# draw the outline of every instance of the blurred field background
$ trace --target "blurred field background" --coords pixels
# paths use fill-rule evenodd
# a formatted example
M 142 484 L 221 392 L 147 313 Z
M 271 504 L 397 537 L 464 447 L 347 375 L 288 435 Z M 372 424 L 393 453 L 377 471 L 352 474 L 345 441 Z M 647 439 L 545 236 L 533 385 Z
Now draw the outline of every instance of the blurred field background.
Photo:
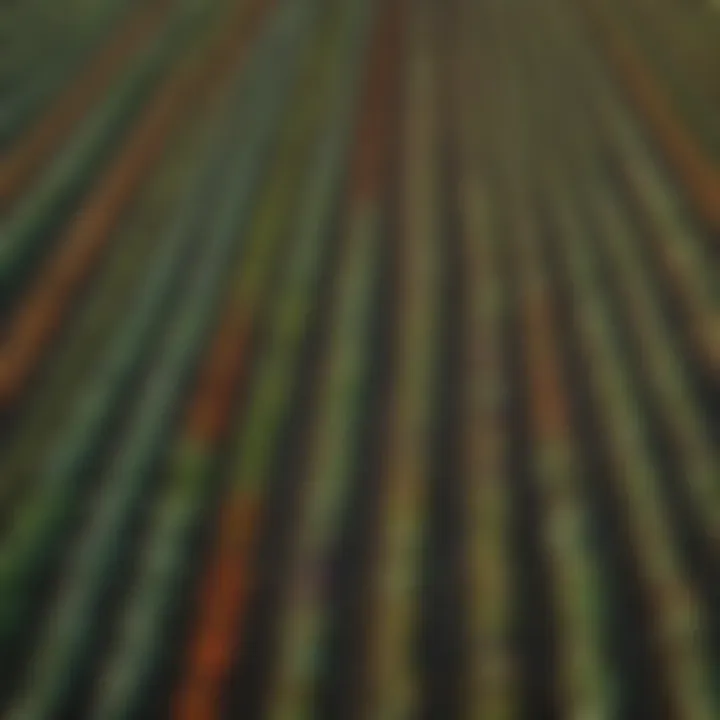
M 718 311 L 720 216 L 720 15 L 717 3 L 633 0 L 0 0 L 0 719 L 5 720 L 263 719 L 718 720 L 720 716 L 720 318 Z

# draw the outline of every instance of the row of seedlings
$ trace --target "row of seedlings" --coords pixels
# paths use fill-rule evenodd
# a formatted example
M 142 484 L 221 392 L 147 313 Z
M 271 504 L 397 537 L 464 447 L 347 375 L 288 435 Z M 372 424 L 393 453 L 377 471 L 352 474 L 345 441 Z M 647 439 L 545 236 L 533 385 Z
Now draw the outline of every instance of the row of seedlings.
M 648 69 L 661 85 L 669 101 L 695 136 L 699 144 L 717 160 L 720 138 L 712 121 L 713 111 L 716 107 L 715 88 L 715 69 L 718 59 L 717 49 L 719 16 L 716 5 L 706 3 L 693 8 L 681 3 L 667 2 L 636 2 L 617 4 L 610 9 L 614 22 L 628 35 Z
M 207 25 L 206 12 L 199 12 L 196 5 L 194 10 L 188 9 L 172 14 L 168 22 L 162 26 L 157 36 L 148 38 L 131 60 L 110 92 L 86 115 L 69 140 L 52 159 L 42 175 L 11 209 L 5 221 L 0 250 L 0 298 L 6 310 L 12 306 L 15 293 L 29 280 L 38 264 L 57 238 L 57 228 L 64 224 L 102 168 L 110 159 L 118 141 L 137 118 L 163 76 L 174 69 L 174 63 L 190 42 L 196 41 Z
M 595 201 L 590 209 L 589 218 L 603 241 L 598 242 L 599 258 L 607 265 L 618 300 L 624 309 L 624 322 L 628 328 L 629 349 L 641 363 L 639 388 L 646 388 L 649 404 L 661 428 L 663 441 L 674 454 L 674 487 L 689 509 L 691 530 L 702 538 L 717 564 L 719 541 L 720 473 L 717 449 L 713 443 L 710 427 L 699 400 L 694 394 L 688 367 L 682 361 L 675 336 L 662 314 L 661 297 L 652 283 L 651 274 L 638 248 L 640 241 L 636 227 L 623 211 L 621 201 L 606 175 L 604 181 L 595 182 L 591 188 Z M 593 175 L 602 178 L 604 144 L 591 135 L 592 118 L 572 107 L 567 114 L 572 126 L 570 136 L 575 138 L 577 163 L 574 170 L 580 187 L 584 178 Z
M 681 196 L 681 191 L 668 176 L 631 113 L 622 103 L 607 77 L 607 72 L 580 39 L 567 48 L 577 59 L 575 67 L 583 78 L 578 77 L 575 84 L 581 97 L 586 96 L 589 107 L 596 116 L 598 136 L 618 167 L 625 186 L 625 191 L 645 228 L 650 253 L 658 267 L 658 272 L 683 325 L 682 331 L 687 334 L 693 363 L 709 377 L 716 377 L 720 368 L 720 346 L 717 320 L 712 312 L 717 292 L 717 269 L 712 260 L 709 239 L 692 216 Z M 570 14 L 565 6 L 549 6 L 558 27 L 555 32 L 560 48 L 576 37 L 582 38 L 577 20 L 570 22 Z
M 287 268 L 288 281 L 270 320 L 271 334 L 261 358 L 261 372 L 244 419 L 230 475 L 230 490 L 222 511 L 221 523 L 203 593 L 187 671 L 180 689 L 176 714 L 181 717 L 214 717 L 221 711 L 223 686 L 227 681 L 233 658 L 241 647 L 246 633 L 247 600 L 256 580 L 255 554 L 258 546 L 257 536 L 266 504 L 267 486 L 272 476 L 273 458 L 289 415 L 294 385 L 297 381 L 307 333 L 317 294 L 317 285 L 327 252 L 348 139 L 353 120 L 358 70 L 345 64 L 335 80 L 340 83 L 337 105 L 330 117 L 328 133 L 318 148 L 315 180 L 309 184 L 299 224 L 296 252 Z M 355 66 L 365 45 L 363 27 L 367 22 L 362 4 L 349 3 L 344 11 L 345 32 L 350 34 L 351 63 Z M 354 272 L 354 256 L 340 262 L 347 272 Z M 356 156 L 355 163 L 368 161 Z M 354 282 L 342 292 L 350 292 Z
M 113 85 L 122 69 L 126 67 L 132 54 L 138 51 L 149 38 L 155 39 L 158 31 L 167 20 L 167 13 L 158 12 L 158 7 L 151 5 L 137 8 L 114 27 L 112 33 L 93 56 L 89 58 L 85 67 L 76 73 L 37 117 L 29 118 L 23 122 L 22 129 L 3 155 L 3 162 L 0 168 L 0 207 L 7 208 L 29 187 L 42 167 L 59 148 L 62 143 Z
M 28 126 L 41 115 L 85 64 L 91 63 L 99 50 L 133 11 L 127 4 L 118 0 L 103 0 L 95 3 L 68 8 L 67 4 L 48 3 L 39 8 L 31 3 L 16 3 L 15 7 L 27 11 L 16 18 L 3 18 L 0 24 L 5 52 L 0 63 L 0 83 L 4 100 L 0 114 L 0 152 L 7 152 Z
M 367 694 L 362 710 L 362 717 L 416 717 L 424 703 L 420 646 L 426 538 L 426 524 L 437 394 L 435 384 L 440 351 L 438 347 L 441 269 L 442 261 L 439 207 L 439 189 L 437 185 L 439 127 L 437 102 L 439 86 L 437 17 L 431 3 L 408 4 L 399 22 L 405 30 L 406 59 L 402 64 L 400 145 L 399 143 L 400 187 L 397 251 L 395 331 L 392 341 L 392 386 L 379 496 L 379 508 L 368 595 L 368 643 L 363 660 L 367 675 Z
M 211 179 L 221 187 L 209 212 L 203 253 L 194 262 L 183 288 L 163 326 L 156 355 L 143 373 L 140 390 L 115 438 L 114 452 L 96 480 L 99 489 L 95 495 L 89 521 L 77 535 L 68 560 L 69 564 L 41 635 L 28 674 L 33 683 L 18 692 L 13 710 L 23 717 L 46 717 L 60 701 L 70 698 L 75 680 L 87 666 L 95 639 L 87 624 L 97 627 L 104 591 L 127 552 L 127 543 L 121 542 L 153 485 L 146 482 L 155 467 L 174 422 L 177 406 L 194 369 L 234 261 L 241 253 L 244 237 L 241 232 L 254 203 L 257 181 L 262 177 L 295 72 L 292 51 L 305 35 L 289 10 L 259 47 L 248 69 L 242 69 L 238 105 L 242 114 L 232 131 L 243 143 L 229 141 L 233 153 L 224 148 L 226 171 L 224 177 Z M 23 550 L 37 551 L 44 534 L 35 522 L 30 543 L 16 543 L 12 570 L 24 572 L 30 581 L 34 573 Z M 17 613 L 19 595 L 30 583 L 18 584 L 10 575 L 6 608 Z M 48 484 L 72 489 L 77 475 L 60 473 L 69 483 Z M 117 362 L 112 369 L 125 370 L 124 363 Z M 92 414 L 94 397 L 90 395 L 88 405 Z M 144 299 L 152 304 L 152 290 Z
M 657 78 L 652 73 L 641 55 L 633 45 L 628 34 L 604 7 L 597 3 L 587 0 L 583 4 L 587 17 L 595 29 L 599 42 L 619 81 L 654 135 L 656 140 L 681 181 L 695 212 L 713 233 L 714 249 L 718 246 L 715 232 L 720 226 L 720 176 L 714 162 L 676 112 Z
M 464 397 L 461 413 L 462 481 L 466 500 L 467 572 L 465 576 L 467 624 L 467 683 L 462 706 L 464 718 L 519 718 L 522 712 L 517 639 L 517 605 L 513 575 L 516 571 L 512 549 L 512 495 L 510 490 L 508 386 L 510 379 L 503 338 L 507 322 L 508 298 L 500 260 L 500 236 L 494 204 L 500 195 L 490 189 L 494 171 L 486 148 L 492 144 L 488 100 L 491 84 L 481 65 L 491 57 L 490 40 L 486 38 L 482 54 L 473 44 L 473 33 L 467 30 L 484 21 L 473 3 L 463 3 L 456 31 L 457 45 L 453 59 L 456 86 L 452 108 L 455 151 L 457 155 L 457 202 L 459 211 L 464 315 L 462 370 Z M 482 78 L 480 96 L 473 95 L 478 75 Z
M 33 493 L 17 510 L 2 548 L 3 615 L 2 624 L 4 634 L 22 626 L 17 617 L 27 611 L 26 595 L 34 585 L 34 579 L 54 563 L 74 507 L 86 486 L 87 481 L 94 473 L 107 441 L 122 415 L 123 401 L 133 397 L 130 393 L 159 344 L 158 332 L 164 327 L 182 290 L 182 279 L 190 272 L 189 265 L 198 253 L 196 239 L 209 215 L 208 204 L 231 170 L 224 168 L 226 148 L 218 141 L 206 162 L 207 166 L 186 189 L 182 212 L 178 213 L 164 230 L 135 289 L 130 308 L 119 326 L 74 400 L 69 420 L 45 450 L 45 458 L 39 469 Z M 231 115 L 234 120 L 242 106 Z
M 378 12 L 370 54 L 357 136 L 368 144 L 360 150 L 370 156 L 355 159 L 351 172 L 344 228 L 344 246 L 335 277 L 336 302 L 329 321 L 328 337 L 308 457 L 297 499 L 297 519 L 279 614 L 278 648 L 271 669 L 265 715 L 270 718 L 311 718 L 316 716 L 320 688 L 330 668 L 330 633 L 333 619 L 332 580 L 343 524 L 353 509 L 350 504 L 351 488 L 361 461 L 360 444 L 373 355 L 372 332 L 379 311 L 378 294 L 384 223 L 383 205 L 386 200 L 389 140 L 391 128 L 395 71 L 385 61 L 392 56 L 392 33 L 397 11 L 396 3 L 386 3 Z M 361 2 L 356 12 L 363 12 Z
M 293 125 L 288 125 L 278 148 L 278 163 L 270 179 L 268 192 L 263 196 L 251 232 L 249 254 L 239 273 L 216 337 L 219 344 L 213 343 L 177 442 L 167 462 L 166 484 L 151 525 L 143 562 L 126 604 L 113 648 L 94 699 L 95 717 L 123 717 L 137 709 L 160 666 L 162 642 L 168 639 L 169 626 L 167 616 L 185 568 L 193 537 L 209 506 L 216 456 L 232 417 L 231 404 L 247 371 L 254 326 L 265 317 L 266 284 L 279 250 L 278 242 L 290 232 L 290 266 L 278 298 L 278 313 L 286 314 L 308 304 L 318 266 L 318 243 L 328 236 L 318 224 L 317 201 L 298 206 L 312 215 L 299 215 L 297 234 L 289 229 L 297 211 L 292 209 L 298 200 L 313 200 L 319 188 L 326 193 L 337 179 L 332 172 L 321 172 L 305 191 L 300 191 L 299 184 L 306 171 L 304 161 L 318 130 L 320 113 L 327 108 L 328 72 L 338 66 L 328 61 L 338 55 L 337 43 L 346 37 L 336 29 L 337 20 L 330 15 L 330 31 L 308 59 L 308 65 L 297 91 L 300 106 Z M 327 159 L 310 152 L 310 163 L 314 172 L 327 166 Z M 261 355 L 260 384 L 273 365 L 271 359 Z M 293 356 L 285 346 L 278 359 L 285 363 Z M 224 636 L 224 643 L 232 643 L 232 636 Z M 294 343 L 303 337 L 294 331 Z M 279 378 L 273 373 L 273 390 Z M 178 712 L 191 712 L 188 705 Z M 327 208 L 321 221 L 327 222 Z M 332 158 L 337 163 L 337 147 Z
M 551 284 L 540 240 L 537 186 L 542 184 L 543 162 L 536 149 L 544 139 L 540 136 L 531 111 L 541 100 L 532 94 L 537 59 L 531 54 L 532 42 L 528 37 L 531 20 L 520 7 L 515 14 L 506 9 L 504 19 L 505 54 L 503 64 L 508 71 L 508 97 L 503 148 L 505 152 L 510 251 L 518 297 L 525 370 L 533 496 L 537 503 L 542 553 L 547 573 L 555 639 L 555 700 L 559 714 L 568 718 L 586 714 L 608 718 L 617 716 L 616 670 L 612 663 L 607 642 L 607 613 L 600 551 L 594 535 L 583 464 L 573 426 L 569 394 L 559 342 L 559 328 L 553 314 Z M 512 40 L 518 49 L 511 57 Z
M 5 527 L 21 499 L 33 492 L 40 477 L 43 459 L 55 436 L 61 432 L 67 417 L 82 395 L 83 388 L 102 365 L 103 352 L 117 334 L 136 297 L 141 294 L 147 275 L 152 273 L 153 259 L 163 241 L 164 223 L 177 209 L 178 197 L 185 203 L 199 207 L 193 200 L 189 185 L 218 133 L 218 116 L 225 108 L 224 94 L 214 96 L 209 106 L 202 106 L 179 136 L 170 143 L 159 166 L 152 175 L 137 204 L 121 223 L 109 249 L 107 260 L 90 282 L 85 301 L 70 321 L 67 332 L 52 354 L 52 363 L 38 379 L 32 391 L 24 400 L 6 433 L 0 453 L 0 526 Z M 206 172 L 206 178 L 216 174 L 215 169 Z
M 252 33 L 258 16 L 267 4 L 266 0 L 256 0 L 247 5 L 242 4 L 202 42 L 187 51 L 178 70 L 169 77 L 147 105 L 124 146 L 85 199 L 82 212 L 77 214 L 63 231 L 55 253 L 43 266 L 20 300 L 15 305 L 7 321 L 6 334 L 0 347 L 0 410 L 6 414 L 16 405 L 45 356 L 47 347 L 60 331 L 78 293 L 95 269 L 123 213 L 143 188 L 146 175 L 162 158 L 164 148 L 185 119 L 187 111 L 224 81 L 238 54 L 242 54 L 248 35 Z
M 609 454 L 611 483 L 623 526 L 627 528 L 633 543 L 629 550 L 634 557 L 647 605 L 651 610 L 650 620 L 653 650 L 661 667 L 672 705 L 673 717 L 712 718 L 717 711 L 712 685 L 702 606 L 688 577 L 673 540 L 673 528 L 660 491 L 661 469 L 649 443 L 647 421 L 627 366 L 625 352 L 609 307 L 607 289 L 602 282 L 592 241 L 582 211 L 598 200 L 595 191 L 597 175 L 590 174 L 594 168 L 584 168 L 581 185 L 572 169 L 577 160 L 546 153 L 545 161 L 547 179 L 545 199 L 551 209 L 555 225 L 551 234 L 561 263 L 561 272 L 572 289 L 574 324 L 571 330 L 577 339 L 584 371 L 590 387 L 593 403 Z M 571 140 L 570 146 L 577 153 L 578 144 Z

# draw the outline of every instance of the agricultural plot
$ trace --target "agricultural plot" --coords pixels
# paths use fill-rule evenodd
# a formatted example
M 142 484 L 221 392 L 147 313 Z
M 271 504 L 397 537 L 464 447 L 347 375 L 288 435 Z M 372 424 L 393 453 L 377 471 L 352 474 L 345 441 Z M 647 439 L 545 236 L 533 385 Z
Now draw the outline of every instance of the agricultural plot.
M 720 229 L 720 136 L 716 127 L 719 14 L 707 3 L 575 0 L 217 0 L 0 3 L 0 717 L 4 720 L 286 718 L 709 720 L 720 718 L 720 316 L 718 312 L 718 241 Z

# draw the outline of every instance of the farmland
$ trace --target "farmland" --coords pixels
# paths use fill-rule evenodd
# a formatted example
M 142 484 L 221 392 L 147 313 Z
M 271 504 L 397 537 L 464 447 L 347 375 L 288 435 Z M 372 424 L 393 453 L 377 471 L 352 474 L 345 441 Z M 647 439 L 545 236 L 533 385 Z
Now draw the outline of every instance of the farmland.
M 30 0 L 0 5 L 0 712 L 2 720 L 285 718 L 708 720 L 720 719 L 720 134 L 720 13 L 710 4 L 639 0 L 222 0 Z

